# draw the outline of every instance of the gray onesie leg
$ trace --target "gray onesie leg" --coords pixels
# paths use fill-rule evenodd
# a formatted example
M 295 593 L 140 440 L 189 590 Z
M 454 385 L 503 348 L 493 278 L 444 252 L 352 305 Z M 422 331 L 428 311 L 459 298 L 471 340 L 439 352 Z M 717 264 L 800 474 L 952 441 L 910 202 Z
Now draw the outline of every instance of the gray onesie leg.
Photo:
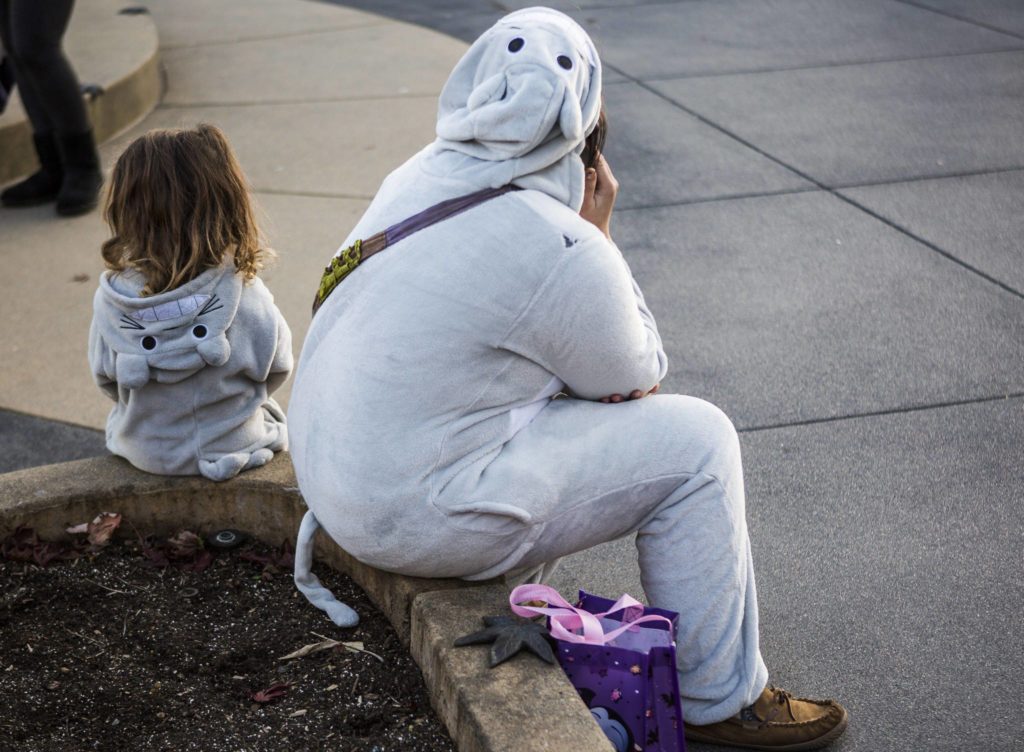
M 509 442 L 479 476 L 458 478 L 446 487 L 435 502 L 445 516 L 446 538 L 461 529 L 458 546 L 475 548 L 480 570 L 462 575 L 472 579 L 492 577 L 514 569 L 527 568 L 636 531 L 642 583 L 650 604 L 680 612 L 677 658 L 684 719 L 693 725 L 724 720 L 755 700 L 767 682 L 767 670 L 759 652 L 756 592 L 746 521 L 739 441 L 730 420 L 717 408 L 703 400 L 677 395 L 657 395 L 640 400 L 612 405 L 569 399 L 555 400 Z

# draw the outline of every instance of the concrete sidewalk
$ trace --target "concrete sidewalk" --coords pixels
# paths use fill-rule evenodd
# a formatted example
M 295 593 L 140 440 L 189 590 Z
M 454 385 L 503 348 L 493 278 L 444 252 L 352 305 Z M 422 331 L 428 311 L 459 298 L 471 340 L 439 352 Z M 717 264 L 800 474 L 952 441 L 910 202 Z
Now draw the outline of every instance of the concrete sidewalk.
M 1020 613 L 1024 605 L 1024 269 L 1020 239 L 1024 234 L 1024 4 L 1010 0 L 628 0 L 554 2 L 592 31 L 607 65 L 608 158 L 622 186 L 612 227 L 658 319 L 672 363 L 663 389 L 699 395 L 722 406 L 742 431 L 750 525 L 760 595 L 763 651 L 775 682 L 800 694 L 834 696 L 851 710 L 851 726 L 835 750 L 1012 750 L 1024 736 Z M 366 205 L 383 176 L 432 137 L 437 91 L 469 40 L 518 2 L 358 0 L 336 5 L 298 0 L 151 0 L 168 87 L 162 103 L 139 124 L 102 147 L 106 166 L 132 137 L 151 127 L 212 121 L 226 130 L 257 193 L 279 262 L 264 276 L 301 343 L 307 325 L 309 297 L 322 265 Z M 108 406 L 90 382 L 84 348 L 104 231 L 98 214 L 60 221 L 44 208 L 0 212 L 2 353 L 0 408 L 0 445 L 9 469 L 103 451 L 99 434 Z M 607 595 L 641 594 L 632 541 L 618 541 L 569 558 L 553 583 L 568 595 L 576 586 Z

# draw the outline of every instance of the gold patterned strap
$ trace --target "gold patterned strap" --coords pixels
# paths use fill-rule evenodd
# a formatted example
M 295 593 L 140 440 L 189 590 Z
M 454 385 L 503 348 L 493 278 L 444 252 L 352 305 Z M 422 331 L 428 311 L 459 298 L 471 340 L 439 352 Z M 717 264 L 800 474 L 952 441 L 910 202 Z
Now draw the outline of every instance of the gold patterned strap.
M 315 297 L 312 308 L 312 313 L 315 314 L 324 301 L 337 286 L 359 263 L 361 259 L 361 240 L 356 240 L 353 245 L 343 250 L 341 254 L 332 258 L 330 263 L 323 272 L 318 290 Z
M 483 202 L 519 188 L 509 185 L 496 188 L 486 188 L 473 193 L 440 202 L 364 240 L 358 240 L 335 257 L 325 269 L 312 306 L 313 315 L 344 278 L 349 274 L 363 261 L 385 248 L 392 242 L 397 242 L 422 229 L 474 207 Z
M 333 258 L 322 274 L 321 281 L 312 306 L 312 311 L 314 315 L 326 299 L 340 283 L 346 277 L 363 261 L 388 246 L 386 232 L 380 232 L 363 241 L 358 240 L 351 246 L 343 250 L 341 254 Z

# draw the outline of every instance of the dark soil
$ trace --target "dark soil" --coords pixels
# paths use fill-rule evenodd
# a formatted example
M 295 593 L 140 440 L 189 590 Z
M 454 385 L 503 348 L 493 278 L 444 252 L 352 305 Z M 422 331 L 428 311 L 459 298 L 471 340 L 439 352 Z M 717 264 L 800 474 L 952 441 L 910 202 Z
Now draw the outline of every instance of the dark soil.
M 420 671 L 388 622 L 348 577 L 323 567 L 314 569 L 326 586 L 361 615 L 358 627 L 341 630 L 297 593 L 291 578 L 289 551 L 251 542 L 229 551 L 200 550 L 196 556 L 180 557 L 150 540 L 128 540 L 90 552 L 83 544 L 60 555 L 78 558 L 39 564 L 0 559 L 0 750 L 40 752 L 86 750 L 226 750 L 335 750 L 345 752 L 454 752 L 455 746 L 432 711 Z M 281 657 L 326 637 L 356 644 L 384 659 L 338 646 L 286 661 Z M 37 547 L 43 561 L 57 550 Z

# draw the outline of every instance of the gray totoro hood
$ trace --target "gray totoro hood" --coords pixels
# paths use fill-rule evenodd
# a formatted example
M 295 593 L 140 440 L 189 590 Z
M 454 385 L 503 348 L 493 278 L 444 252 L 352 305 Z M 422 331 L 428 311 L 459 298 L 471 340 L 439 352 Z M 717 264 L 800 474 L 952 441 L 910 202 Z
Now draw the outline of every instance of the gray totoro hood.
M 164 383 L 174 383 L 182 380 L 207 365 L 217 366 L 225 364 L 230 356 L 230 347 L 225 332 L 235 318 L 243 283 L 241 275 L 235 274 L 230 256 L 221 266 L 207 270 L 195 279 L 174 290 L 147 297 L 140 296 L 145 281 L 141 274 L 131 270 L 117 274 L 107 270 L 102 276 L 94 301 L 94 321 L 101 335 L 115 353 L 116 379 L 121 386 L 139 388 L 152 379 Z
M 601 110 L 601 64 L 592 40 L 574 20 L 557 11 L 540 7 L 524 9 L 504 17 L 475 41 L 453 70 L 441 93 L 436 131 L 438 137 L 426 158 L 425 168 L 439 174 L 461 174 L 480 184 L 496 187 L 510 183 L 543 191 L 578 211 L 583 202 L 584 168 L 579 157 L 586 135 L 595 127 Z

